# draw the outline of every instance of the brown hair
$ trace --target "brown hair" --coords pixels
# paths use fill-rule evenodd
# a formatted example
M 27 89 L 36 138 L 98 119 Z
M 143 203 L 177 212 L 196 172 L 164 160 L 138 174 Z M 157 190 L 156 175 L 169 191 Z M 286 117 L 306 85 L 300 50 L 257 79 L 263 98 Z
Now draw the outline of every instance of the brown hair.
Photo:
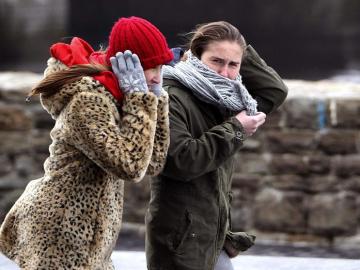
M 191 38 L 188 44 L 188 47 L 191 51 L 196 57 L 200 58 L 202 54 L 207 47 L 209 43 L 216 41 L 231 41 L 236 42 L 244 49 L 246 46 L 246 42 L 244 38 L 236 27 L 229 23 L 225 21 L 218 21 L 216 22 L 212 22 L 204 24 L 201 24 L 196 27 L 194 31 L 190 32 Z
M 59 91 L 64 85 L 80 80 L 84 76 L 91 76 L 96 74 L 110 69 L 110 67 L 104 65 L 84 64 L 82 65 L 75 65 L 70 67 L 70 68 L 55 72 L 47 76 L 38 83 L 31 91 L 28 96 L 27 100 L 34 95 L 41 94 L 45 95 L 43 97 L 48 97 L 53 95 Z

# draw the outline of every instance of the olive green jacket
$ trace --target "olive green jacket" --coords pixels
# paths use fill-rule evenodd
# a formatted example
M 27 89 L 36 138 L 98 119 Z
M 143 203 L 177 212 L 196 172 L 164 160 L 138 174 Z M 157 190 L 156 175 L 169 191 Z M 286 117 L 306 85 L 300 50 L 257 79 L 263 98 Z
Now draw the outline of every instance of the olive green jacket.
M 146 216 L 146 251 L 148 270 L 212 270 L 227 237 L 231 241 L 234 247 L 243 251 L 250 247 L 253 243 L 254 238 L 244 233 L 231 233 L 230 208 L 232 175 L 235 160 L 234 156 L 243 145 L 244 133 L 241 124 L 235 117 L 230 116 L 224 117 L 215 106 L 205 103 L 196 98 L 188 88 L 173 80 L 164 80 L 164 88 L 169 92 L 170 102 L 170 145 L 165 168 L 162 173 L 151 181 L 151 199 L 149 209 Z M 273 111 L 283 102 L 287 94 L 287 89 L 278 74 L 261 59 L 252 47 L 248 45 L 241 69 L 243 81 L 250 93 L 258 102 L 258 110 L 267 113 Z

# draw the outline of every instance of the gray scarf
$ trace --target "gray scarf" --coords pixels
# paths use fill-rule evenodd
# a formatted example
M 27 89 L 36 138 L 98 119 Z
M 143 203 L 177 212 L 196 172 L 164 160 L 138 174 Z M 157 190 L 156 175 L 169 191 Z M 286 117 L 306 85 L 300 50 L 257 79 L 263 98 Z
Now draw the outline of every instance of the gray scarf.
M 241 77 L 239 74 L 235 80 L 229 79 L 220 75 L 206 66 L 196 57 L 192 55 L 190 51 L 187 51 L 188 57 L 186 61 L 181 61 L 173 67 L 169 66 L 163 66 L 163 74 L 164 78 L 173 79 L 177 80 L 192 91 L 196 97 L 205 102 L 220 107 L 221 111 L 229 111 L 235 113 L 246 110 L 248 115 L 255 115 L 257 112 L 257 102 L 251 96 L 246 88 L 242 83 Z

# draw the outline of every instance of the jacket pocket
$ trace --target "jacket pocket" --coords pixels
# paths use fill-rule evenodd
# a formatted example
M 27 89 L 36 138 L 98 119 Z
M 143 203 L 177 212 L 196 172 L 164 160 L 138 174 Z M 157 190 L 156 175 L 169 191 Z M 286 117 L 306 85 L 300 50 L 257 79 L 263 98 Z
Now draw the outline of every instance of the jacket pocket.
M 187 239 L 191 234 L 192 223 L 193 223 L 192 217 L 191 213 L 187 210 L 185 210 L 185 212 L 179 222 L 178 226 L 179 226 L 177 230 L 175 230 L 174 234 L 170 235 L 169 238 L 169 245 L 171 250 L 175 252 L 179 252 L 179 250 L 181 250 L 185 243 Z

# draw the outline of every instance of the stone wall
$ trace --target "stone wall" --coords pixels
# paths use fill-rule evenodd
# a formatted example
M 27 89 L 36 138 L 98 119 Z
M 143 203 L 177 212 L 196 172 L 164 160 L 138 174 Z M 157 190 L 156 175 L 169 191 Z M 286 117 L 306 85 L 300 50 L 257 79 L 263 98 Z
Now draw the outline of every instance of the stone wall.
M 234 229 L 253 231 L 258 235 L 258 241 L 292 242 L 319 245 L 333 245 L 348 247 L 354 247 L 360 243 L 359 229 L 360 225 L 360 85 L 341 82 L 327 81 L 310 82 L 288 80 L 286 82 L 290 89 L 289 97 L 279 110 L 267 118 L 267 123 L 251 138 L 247 140 L 243 149 L 238 155 L 238 160 L 233 180 L 233 189 L 234 195 L 232 216 Z M 36 97 L 29 103 L 25 103 L 25 97 L 31 86 L 41 78 L 40 74 L 18 72 L 18 73 L 5 72 L 0 74 L 0 219 L 2 221 L 7 211 L 22 192 L 29 180 L 43 176 L 42 164 L 48 154 L 48 147 L 50 143 L 49 132 L 54 123 L 50 117 L 41 107 Z M 136 184 L 126 184 L 124 220 L 124 228 L 134 228 L 131 224 L 143 224 L 144 215 L 149 197 L 149 179 Z

